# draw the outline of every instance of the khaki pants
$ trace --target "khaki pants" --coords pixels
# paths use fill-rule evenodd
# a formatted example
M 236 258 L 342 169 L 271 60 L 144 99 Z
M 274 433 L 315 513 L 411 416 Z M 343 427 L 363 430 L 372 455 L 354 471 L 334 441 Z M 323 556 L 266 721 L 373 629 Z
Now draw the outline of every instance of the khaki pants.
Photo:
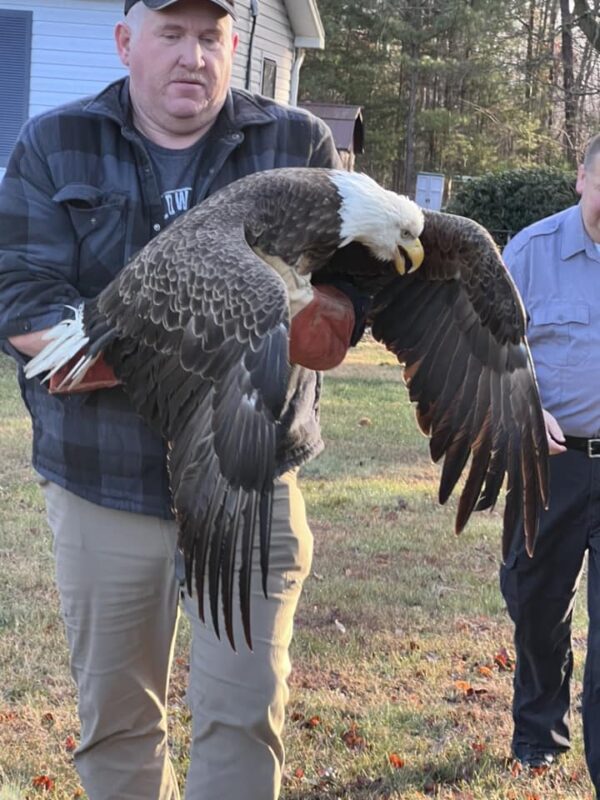
M 44 485 L 49 523 L 54 536 L 57 580 L 71 657 L 71 669 L 78 688 L 81 737 L 74 759 L 89 800 L 174 800 L 180 797 L 168 753 L 166 699 L 179 607 L 180 588 L 174 574 L 175 524 L 155 518 L 103 508 L 88 502 L 49 482 Z M 312 555 L 312 539 L 294 472 L 288 474 L 276 483 L 270 558 L 269 597 L 265 599 L 260 586 L 260 566 L 256 550 L 252 609 L 253 653 L 246 646 L 240 623 L 236 630 L 237 654 L 199 620 L 195 598 L 184 597 L 183 605 L 191 621 L 192 639 L 188 699 L 194 721 L 185 796 L 189 800 L 275 800 L 279 794 L 284 755 L 281 738 L 290 666 L 288 651 L 292 636 L 293 618 Z

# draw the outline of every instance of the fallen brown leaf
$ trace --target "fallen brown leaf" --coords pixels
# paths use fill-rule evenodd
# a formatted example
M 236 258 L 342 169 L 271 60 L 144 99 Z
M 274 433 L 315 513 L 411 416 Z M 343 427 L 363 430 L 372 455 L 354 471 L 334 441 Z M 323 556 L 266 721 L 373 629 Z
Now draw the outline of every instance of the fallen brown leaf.
M 510 657 L 507 650 L 503 646 L 496 654 L 494 658 L 494 662 L 498 667 L 502 671 L 514 671 L 514 661 Z
M 54 789 L 55 783 L 53 779 L 46 775 L 40 775 L 33 778 L 32 783 L 34 787 L 43 791 L 51 791 Z
M 536 777 L 540 777 L 545 775 L 550 770 L 548 765 L 543 766 L 539 766 L 531 767 L 530 770 L 531 774 Z
M 349 749 L 362 750 L 366 748 L 367 744 L 366 740 L 363 736 L 359 734 L 356 723 L 353 722 L 348 730 L 343 733 L 341 737 L 344 742 Z
M 47 712 L 42 715 L 41 719 L 41 723 L 43 726 L 48 728 L 53 726 L 55 721 L 52 712 Z
M 474 694 L 474 690 L 472 686 L 468 681 L 460 680 L 456 680 L 454 683 L 455 688 L 460 692 L 467 696 L 471 696 Z

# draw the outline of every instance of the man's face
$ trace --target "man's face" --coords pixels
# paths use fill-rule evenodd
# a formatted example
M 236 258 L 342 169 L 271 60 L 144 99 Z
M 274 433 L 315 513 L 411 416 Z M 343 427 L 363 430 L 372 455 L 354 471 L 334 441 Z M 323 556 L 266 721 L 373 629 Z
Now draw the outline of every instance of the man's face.
M 128 15 L 128 24 L 118 23 L 115 33 L 119 55 L 130 71 L 130 88 L 136 124 L 145 135 L 163 145 L 169 146 L 169 137 L 174 137 L 171 146 L 186 146 L 178 138 L 203 134 L 212 125 L 224 103 L 230 82 L 233 56 L 237 45 L 238 37 L 232 33 L 232 18 L 209 0 L 181 0 L 161 11 L 150 11 L 139 1 Z
M 580 203 L 584 225 L 587 232 L 594 242 L 600 243 L 600 152 L 593 157 L 590 168 L 579 167 L 577 179 L 576 188 L 581 196 L 581 201 Z

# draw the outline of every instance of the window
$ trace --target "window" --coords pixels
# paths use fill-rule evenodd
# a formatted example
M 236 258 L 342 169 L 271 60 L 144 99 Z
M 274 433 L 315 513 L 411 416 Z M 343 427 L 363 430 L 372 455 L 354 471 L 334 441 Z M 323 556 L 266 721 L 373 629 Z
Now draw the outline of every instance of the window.
M 276 85 L 277 65 L 275 61 L 271 59 L 265 58 L 263 60 L 263 65 L 261 91 L 262 94 L 268 97 L 275 98 Z
M 32 12 L 0 9 L 0 52 L 3 56 L 0 60 L 0 167 L 5 166 L 21 128 L 28 116 L 31 49 L 31 34 Z

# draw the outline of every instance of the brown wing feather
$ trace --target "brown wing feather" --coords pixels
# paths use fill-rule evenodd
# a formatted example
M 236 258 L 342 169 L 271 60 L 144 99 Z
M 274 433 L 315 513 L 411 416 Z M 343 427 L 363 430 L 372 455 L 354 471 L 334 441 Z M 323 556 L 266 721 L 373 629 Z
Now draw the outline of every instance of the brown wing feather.
M 173 226 L 169 237 L 160 237 L 147 247 L 99 298 L 98 309 L 119 335 L 106 355 L 126 387 L 135 408 L 169 444 L 168 467 L 189 590 L 195 584 L 201 617 L 204 613 L 205 575 L 213 624 L 219 633 L 219 594 L 222 598 L 225 629 L 232 644 L 235 555 L 240 550 L 240 598 L 245 635 L 251 645 L 249 606 L 251 559 L 255 531 L 258 525 L 264 586 L 266 579 L 278 419 L 286 397 L 288 378 L 288 298 L 282 281 L 248 248 L 242 226 L 228 227 L 226 243 L 220 230 L 204 228 L 188 218 Z
M 312 270 L 328 259 L 340 243 L 339 197 L 329 170 L 300 168 L 255 173 L 227 186 L 188 212 L 142 250 L 96 300 L 87 305 L 83 323 L 90 338 L 89 356 L 103 349 L 140 414 L 168 443 L 170 481 L 190 590 L 195 583 L 202 618 L 206 573 L 211 613 L 218 634 L 220 591 L 226 632 L 233 645 L 233 580 L 239 552 L 241 609 L 246 639 L 251 644 L 249 615 L 251 562 L 254 534 L 258 527 L 263 587 L 266 591 L 272 500 L 281 411 L 285 403 L 289 384 L 288 343 L 289 316 L 287 292 L 281 279 L 257 256 L 251 248 Z
M 395 354 L 405 368 L 404 375 L 420 428 L 430 437 L 430 450 L 434 462 L 444 458 L 439 493 L 440 502 L 446 502 L 470 460 L 458 507 L 455 530 L 462 530 L 474 509 L 490 508 L 496 502 L 504 477 L 508 476 L 505 520 L 513 519 L 523 505 L 527 549 L 532 552 L 540 514 L 548 499 L 547 442 L 533 365 L 525 336 L 525 317 L 518 293 L 502 262 L 493 240 L 482 227 L 465 218 L 425 211 L 425 226 L 421 239 L 426 257 L 419 271 L 403 277 L 394 274 L 389 266 L 377 265 L 361 246 L 354 244 L 339 253 L 328 269 L 332 275 L 344 274 L 365 291 L 375 291 L 371 320 L 373 335 Z M 505 554 L 510 543 L 504 537 L 503 546 Z

